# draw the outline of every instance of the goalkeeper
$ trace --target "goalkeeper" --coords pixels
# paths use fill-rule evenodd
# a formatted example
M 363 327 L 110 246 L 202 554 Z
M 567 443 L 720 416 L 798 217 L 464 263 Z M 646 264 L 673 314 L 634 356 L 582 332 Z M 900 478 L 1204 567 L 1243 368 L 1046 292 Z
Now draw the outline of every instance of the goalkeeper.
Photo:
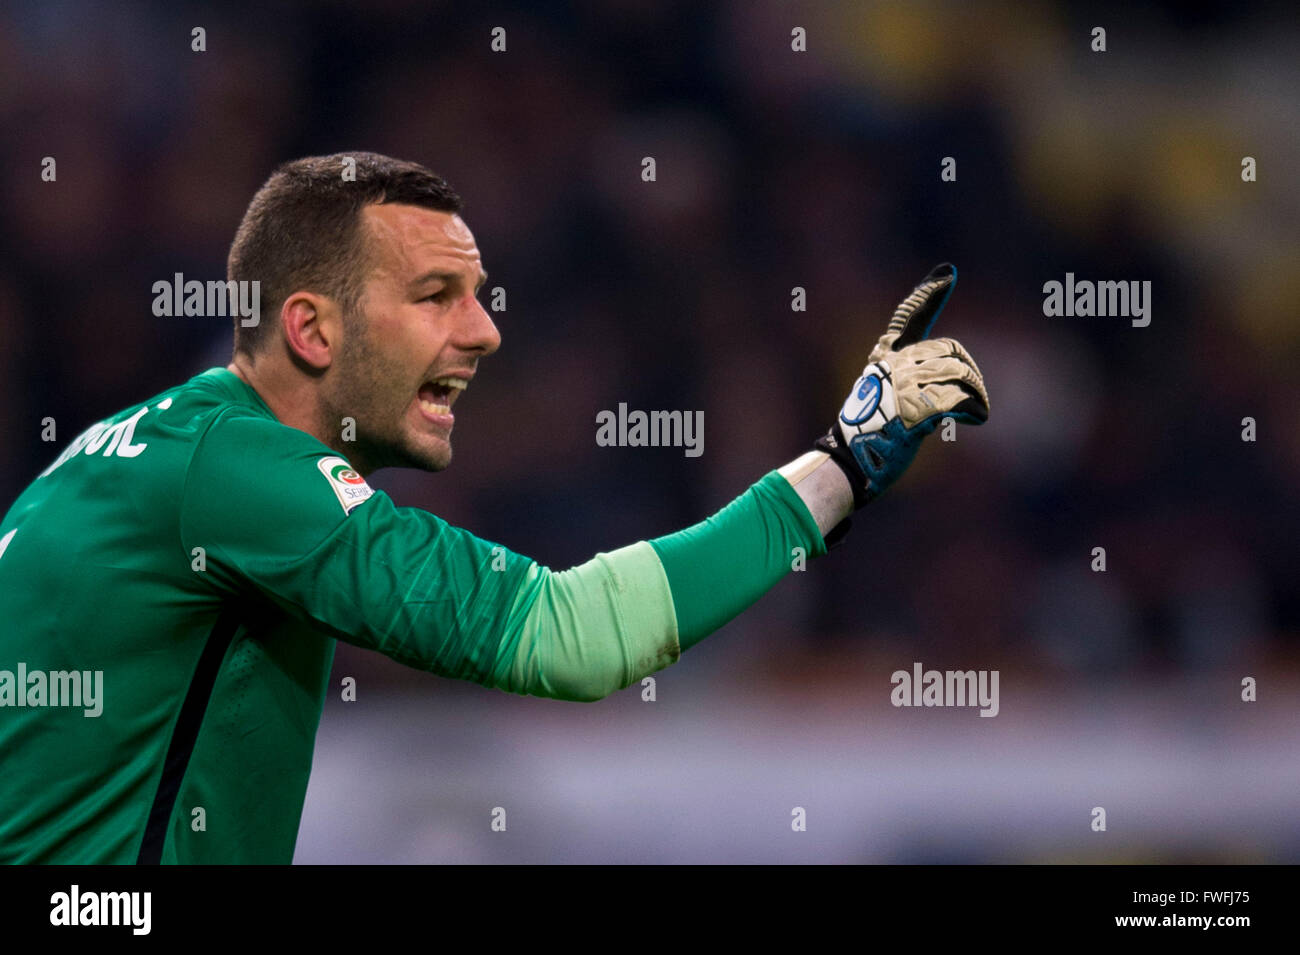
M 766 475 L 713 517 L 670 536 L 631 544 L 559 573 L 371 489 L 364 476 L 387 465 L 438 471 L 450 464 L 454 404 L 501 338 L 476 296 L 487 276 L 455 192 L 425 167 L 374 154 L 355 154 L 355 179 L 342 155 L 300 159 L 279 167 L 254 197 L 233 240 L 228 279 L 260 282 L 262 321 L 247 327 L 236 317 L 234 359 L 87 429 L 31 483 L 0 522 L 0 737 L 6 784 L 0 794 L 0 861 L 58 863 L 291 862 L 337 639 L 376 650 L 406 665 L 512 692 L 567 700 L 596 701 L 660 669 L 750 605 L 789 570 L 794 547 L 815 558 L 844 533 L 850 514 L 883 493 L 909 465 L 922 439 L 946 416 L 977 425 L 988 417 L 987 393 L 974 362 L 957 342 L 927 337 L 957 278 L 950 265 L 934 269 L 899 306 L 829 431 L 802 457 Z

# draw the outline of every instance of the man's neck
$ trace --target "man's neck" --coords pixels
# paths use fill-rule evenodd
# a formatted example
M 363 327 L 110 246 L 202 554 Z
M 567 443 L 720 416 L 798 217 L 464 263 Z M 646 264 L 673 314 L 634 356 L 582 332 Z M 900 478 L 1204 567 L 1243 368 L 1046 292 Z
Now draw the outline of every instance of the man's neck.
M 274 388 L 252 364 L 237 356 L 226 368 L 234 374 L 257 394 L 281 423 L 296 428 L 314 436 L 328 445 L 333 446 L 319 426 L 319 419 L 313 402 L 300 400 L 302 396 L 285 393 L 283 389 Z
M 271 383 L 278 380 L 292 380 L 291 374 L 279 375 L 263 367 L 261 371 L 241 356 L 237 356 L 226 367 L 258 395 L 280 423 L 304 431 L 347 458 L 354 468 L 365 477 L 375 469 L 369 466 L 357 447 L 342 448 L 338 433 L 324 424 L 317 395 L 309 384 L 304 383 L 297 390 L 273 387 Z

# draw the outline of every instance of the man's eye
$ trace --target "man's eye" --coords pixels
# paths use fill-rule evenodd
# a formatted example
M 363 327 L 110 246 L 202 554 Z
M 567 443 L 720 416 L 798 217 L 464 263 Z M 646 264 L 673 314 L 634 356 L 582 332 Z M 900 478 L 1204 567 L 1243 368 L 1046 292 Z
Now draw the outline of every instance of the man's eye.
M 447 290 L 445 289 L 427 296 L 420 301 L 430 301 L 441 302 L 447 298 Z

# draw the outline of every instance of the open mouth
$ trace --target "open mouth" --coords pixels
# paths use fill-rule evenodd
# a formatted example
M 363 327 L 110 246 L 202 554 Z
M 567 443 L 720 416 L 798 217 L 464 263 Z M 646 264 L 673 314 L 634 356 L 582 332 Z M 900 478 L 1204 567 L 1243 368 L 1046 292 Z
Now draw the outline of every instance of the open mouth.
M 468 386 L 468 379 L 452 376 L 444 376 L 423 384 L 418 391 L 418 399 L 421 409 L 427 414 L 433 416 L 446 416 L 451 414 L 451 408 L 459 394 Z

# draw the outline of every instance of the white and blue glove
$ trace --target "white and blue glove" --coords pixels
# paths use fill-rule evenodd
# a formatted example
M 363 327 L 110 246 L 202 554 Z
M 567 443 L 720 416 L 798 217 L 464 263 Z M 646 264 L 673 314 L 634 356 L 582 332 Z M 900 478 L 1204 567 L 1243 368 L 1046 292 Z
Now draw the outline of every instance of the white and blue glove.
M 947 416 L 966 424 L 982 424 L 989 416 L 989 402 L 982 376 L 970 354 L 956 341 L 948 338 L 926 339 L 958 280 L 955 267 L 946 263 L 934 268 L 899 305 L 888 327 L 869 356 L 868 363 L 843 406 L 835 424 L 814 446 L 830 455 L 845 473 L 853 490 L 855 511 L 883 493 L 910 465 L 923 439 Z

